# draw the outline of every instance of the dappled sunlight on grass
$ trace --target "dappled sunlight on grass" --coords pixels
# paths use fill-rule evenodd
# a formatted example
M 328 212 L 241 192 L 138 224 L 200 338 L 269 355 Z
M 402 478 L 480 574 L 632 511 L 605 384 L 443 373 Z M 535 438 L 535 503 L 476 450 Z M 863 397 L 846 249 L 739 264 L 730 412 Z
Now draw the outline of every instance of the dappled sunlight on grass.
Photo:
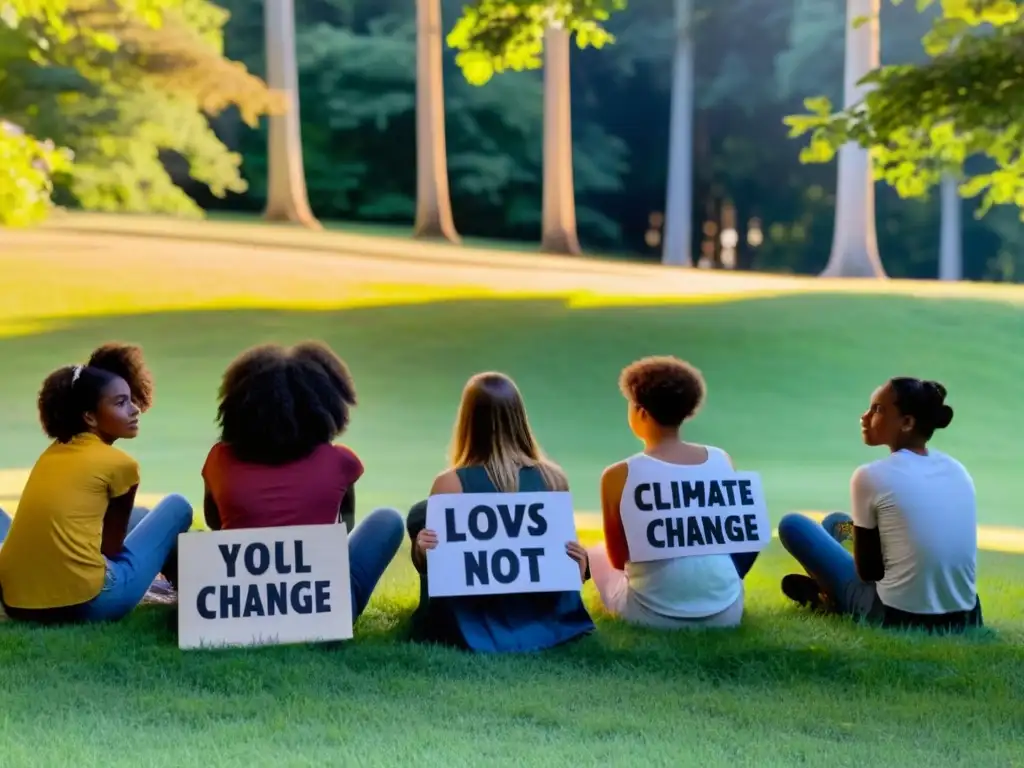
M 333 310 L 472 299 L 557 300 L 572 308 L 705 304 L 780 297 L 796 293 L 875 294 L 1024 303 L 1023 287 L 987 284 L 860 280 L 834 281 L 789 276 L 659 268 L 647 265 L 459 248 L 415 241 L 235 224 L 129 221 L 123 229 L 136 232 L 134 237 L 87 230 L 89 218 L 70 217 L 68 226 L 83 226 L 86 231 L 57 228 L 10 233 L 0 263 L 6 281 L 0 312 L 0 336 L 15 336 L 42 332 L 53 319 L 172 311 L 246 309 Z M 189 233 L 196 239 L 179 241 L 144 235 L 172 230 Z M 246 237 L 267 242 L 262 248 L 243 242 Z M 333 243 L 337 251 L 310 247 Z M 100 217 L 106 227 L 112 226 L 110 217 Z

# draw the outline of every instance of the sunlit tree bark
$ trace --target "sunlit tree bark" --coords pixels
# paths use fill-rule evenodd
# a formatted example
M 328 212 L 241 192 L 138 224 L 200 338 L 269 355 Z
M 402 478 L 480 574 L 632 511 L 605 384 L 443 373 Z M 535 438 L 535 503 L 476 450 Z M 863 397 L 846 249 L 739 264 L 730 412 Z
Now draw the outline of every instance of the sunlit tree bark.
M 544 52 L 544 115 L 543 146 L 542 238 L 541 249 L 548 252 L 566 254 L 577 254 L 581 252 L 577 234 L 573 172 L 570 94 L 570 36 L 568 30 L 550 25 L 545 33 Z
M 875 187 L 868 150 L 851 141 L 839 150 L 838 159 L 834 233 L 831 254 L 822 277 L 886 277 L 878 251 L 875 217 Z M 880 0 L 847 0 L 846 9 L 847 20 L 844 65 L 844 109 L 862 100 L 865 90 L 857 81 L 879 66 L 880 33 L 879 22 Z M 867 22 L 855 27 L 854 20 L 867 17 Z
M 267 85 L 284 95 L 288 109 L 282 114 L 269 117 L 268 134 L 268 159 L 267 202 L 263 215 L 266 220 L 289 222 L 312 228 L 320 227 L 310 208 L 305 180 L 300 126 L 294 7 L 293 0 L 264 0 Z
M 416 237 L 445 239 L 456 244 L 460 239 L 455 227 L 452 212 L 447 167 L 442 57 L 441 0 L 416 0 L 417 30 L 416 116 L 417 178 L 416 215 L 414 233 Z
M 694 70 L 694 56 L 692 30 L 693 16 L 693 0 L 675 0 L 675 19 L 676 33 L 673 60 L 668 174 L 662 259 L 663 264 L 692 266 L 692 231 Z

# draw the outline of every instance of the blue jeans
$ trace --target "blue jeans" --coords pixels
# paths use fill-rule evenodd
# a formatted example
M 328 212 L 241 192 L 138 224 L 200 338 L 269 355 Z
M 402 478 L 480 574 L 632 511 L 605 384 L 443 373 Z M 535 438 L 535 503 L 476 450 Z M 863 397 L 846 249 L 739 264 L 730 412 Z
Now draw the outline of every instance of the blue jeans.
M 397 553 L 404 535 L 404 520 L 397 510 L 385 508 L 375 510 L 356 526 L 348 538 L 352 618 L 354 623 L 366 608 L 372 594 L 384 572 Z
M 112 558 L 107 558 L 104 585 L 96 597 L 84 604 L 62 608 L 33 610 L 7 609 L 11 617 L 44 622 L 116 621 L 125 617 L 138 605 L 161 570 L 172 579 L 176 577 L 176 546 L 178 534 L 187 531 L 192 523 L 192 508 L 186 499 L 177 494 L 166 497 L 151 511 L 141 507 L 135 508 L 131 514 L 122 551 Z M 0 542 L 10 527 L 10 518 L 0 510 Z
M 852 555 L 820 524 L 801 514 L 786 514 L 778 525 L 779 539 L 783 546 L 818 584 L 820 589 L 830 598 L 834 610 L 841 614 L 865 617 L 875 617 L 882 608 L 874 583 L 863 582 L 858 576 Z M 837 517 L 831 514 L 829 522 L 834 523 Z
M 180 495 L 173 494 L 164 498 L 150 512 L 141 507 L 133 510 L 123 550 L 113 558 L 108 558 L 104 585 L 100 594 L 81 607 L 80 617 L 84 621 L 115 621 L 125 617 L 139 604 L 156 577 L 163 570 L 173 571 L 166 574 L 173 581 L 176 577 L 176 547 L 178 535 L 189 530 L 193 520 L 193 510 L 188 501 Z

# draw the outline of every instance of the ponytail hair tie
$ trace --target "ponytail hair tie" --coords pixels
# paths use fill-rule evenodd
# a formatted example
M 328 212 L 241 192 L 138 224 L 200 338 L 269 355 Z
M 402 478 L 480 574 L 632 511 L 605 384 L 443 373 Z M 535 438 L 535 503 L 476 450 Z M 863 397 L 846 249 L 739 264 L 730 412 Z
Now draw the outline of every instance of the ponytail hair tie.
M 83 367 L 82 365 L 76 365 L 73 370 L 72 383 L 72 387 L 76 383 L 82 373 Z

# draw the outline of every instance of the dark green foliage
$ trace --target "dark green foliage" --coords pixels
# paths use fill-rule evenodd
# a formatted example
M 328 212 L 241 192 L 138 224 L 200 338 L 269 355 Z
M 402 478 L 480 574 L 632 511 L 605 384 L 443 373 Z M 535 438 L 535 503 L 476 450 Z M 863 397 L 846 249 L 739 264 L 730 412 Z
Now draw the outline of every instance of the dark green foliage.
M 74 164 L 55 168 L 58 200 L 96 210 L 165 212 L 198 217 L 202 211 L 178 184 L 189 180 L 204 185 L 215 196 L 246 190 L 239 169 L 241 157 L 228 151 L 210 128 L 207 117 L 233 105 L 251 124 L 277 105 L 264 83 L 221 55 L 221 29 L 228 16 L 206 0 L 50 0 L 42 5 L 47 12 L 24 17 L 15 27 L 0 26 L 0 112 L 30 133 L 50 139 L 74 152 Z

